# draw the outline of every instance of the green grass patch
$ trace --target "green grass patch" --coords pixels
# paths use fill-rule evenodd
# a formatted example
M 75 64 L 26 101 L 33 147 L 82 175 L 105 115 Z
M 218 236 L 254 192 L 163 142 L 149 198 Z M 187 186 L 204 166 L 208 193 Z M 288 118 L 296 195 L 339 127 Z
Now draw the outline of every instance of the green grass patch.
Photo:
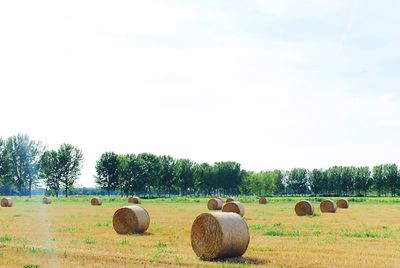
M 275 230 L 272 230 L 262 233 L 266 236 L 282 236 L 297 237 L 301 236 L 300 232 L 296 230 L 297 231 L 291 231 Z
M 5 242 L 10 242 L 12 239 L 12 237 L 6 234 L 7 235 L 0 236 L 0 242 L 7 243 Z
M 84 241 L 85 244 L 95 244 L 96 241 L 94 239 L 90 238 L 86 238 Z

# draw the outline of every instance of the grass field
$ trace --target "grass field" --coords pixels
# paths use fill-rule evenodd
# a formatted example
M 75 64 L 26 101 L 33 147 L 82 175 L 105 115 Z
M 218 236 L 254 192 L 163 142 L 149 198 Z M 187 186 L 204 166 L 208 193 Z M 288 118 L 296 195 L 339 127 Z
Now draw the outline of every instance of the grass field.
M 400 267 L 400 204 L 397 199 L 354 199 L 361 202 L 351 202 L 349 210 L 339 210 L 334 214 L 321 214 L 315 201 L 316 216 L 297 217 L 294 212 L 295 198 L 272 198 L 267 205 L 259 205 L 254 197 L 244 199 L 246 211 L 245 219 L 249 227 L 251 237 L 248 250 L 242 258 L 213 262 L 200 261 L 191 249 L 190 240 L 190 231 L 193 220 L 201 213 L 207 211 L 206 203 L 207 199 L 191 199 L 143 200 L 142 206 L 146 208 L 151 217 L 150 227 L 145 235 L 117 235 L 112 228 L 112 215 L 117 208 L 128 204 L 125 198 L 103 198 L 103 206 L 91 206 L 88 198 L 73 198 L 53 200 L 52 205 L 42 205 L 39 198 L 14 198 L 14 206 L 10 208 L 0 208 L 0 267 L 138 267 L 147 266 L 242 267 L 258 266 L 263 267 Z

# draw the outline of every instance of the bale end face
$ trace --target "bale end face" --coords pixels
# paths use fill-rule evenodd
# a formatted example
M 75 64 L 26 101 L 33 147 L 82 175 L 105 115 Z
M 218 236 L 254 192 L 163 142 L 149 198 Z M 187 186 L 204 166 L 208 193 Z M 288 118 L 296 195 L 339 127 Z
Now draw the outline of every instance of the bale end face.
M 262 198 L 259 198 L 259 204 L 267 204 L 268 200 L 264 197 L 260 197 Z
M 237 201 L 231 201 L 233 202 L 226 203 L 222 208 L 222 212 L 233 212 L 238 214 L 242 217 L 243 217 L 245 212 L 243 204 Z
M 129 203 L 140 204 L 141 203 L 141 199 L 138 197 L 129 197 L 128 201 Z
M 225 258 L 242 256 L 246 252 L 250 238 L 246 222 L 237 214 L 231 212 L 227 213 L 221 212 L 212 212 L 210 213 L 203 213 L 198 216 L 192 224 L 191 235 L 191 244 L 195 254 L 203 260 L 211 260 Z
M 221 210 L 222 208 L 223 203 L 220 199 L 216 198 L 213 198 L 209 200 L 207 204 L 207 208 L 210 210 Z
M 99 206 L 102 205 L 102 200 L 99 198 L 95 197 L 91 199 L 91 205 L 95 206 Z
M 345 199 L 341 199 L 337 200 L 336 204 L 338 208 L 347 209 L 349 206 L 349 202 Z
M 11 198 L 2 198 L 1 201 L 1 207 L 12 207 L 13 203 Z
M 325 200 L 323 200 L 320 204 L 320 209 L 322 213 L 335 213 L 337 209 L 336 203 L 333 201 L 329 199 Z
M 139 206 L 128 206 L 121 208 L 116 211 L 113 216 L 113 226 L 115 231 L 119 234 L 143 233 L 148 229 L 150 222 L 150 217 L 147 211 L 143 208 Z
M 311 202 L 303 200 L 304 201 L 299 201 L 295 206 L 295 211 L 298 216 L 313 215 L 314 213 L 314 208 Z

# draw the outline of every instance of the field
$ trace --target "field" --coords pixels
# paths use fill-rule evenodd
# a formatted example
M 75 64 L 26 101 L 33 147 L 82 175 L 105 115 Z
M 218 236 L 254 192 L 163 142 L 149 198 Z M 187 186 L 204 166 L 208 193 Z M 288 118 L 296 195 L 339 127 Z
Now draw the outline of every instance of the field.
M 254 198 L 243 198 L 246 210 L 245 219 L 249 227 L 251 237 L 248 250 L 242 258 L 212 262 L 206 262 L 199 260 L 192 250 L 190 243 L 190 234 L 191 224 L 198 214 L 207 211 L 206 203 L 207 199 L 185 199 L 187 198 L 143 200 L 142 206 L 146 208 L 151 216 L 151 223 L 146 235 L 117 235 L 112 228 L 112 215 L 117 208 L 128 204 L 125 198 L 103 198 L 103 206 L 91 206 L 88 198 L 74 198 L 53 200 L 52 205 L 42 205 L 38 196 L 31 199 L 21 198 L 14 198 L 14 206 L 10 208 L 0 208 L 0 267 L 148 267 L 157 266 L 232 267 L 386 267 L 400 267 L 400 203 L 395 199 L 354 199 L 361 202 L 351 202 L 348 210 L 340 210 L 335 214 L 320 214 L 318 203 L 315 199 L 316 216 L 297 217 L 293 211 L 296 198 L 272 198 L 267 205 L 259 205 Z

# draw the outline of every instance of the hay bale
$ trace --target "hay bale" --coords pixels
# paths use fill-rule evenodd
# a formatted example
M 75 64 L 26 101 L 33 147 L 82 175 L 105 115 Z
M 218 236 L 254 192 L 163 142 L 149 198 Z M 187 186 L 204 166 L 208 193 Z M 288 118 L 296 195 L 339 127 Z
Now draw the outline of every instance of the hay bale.
M 191 244 L 195 254 L 203 260 L 211 260 L 215 259 L 241 256 L 246 252 L 250 238 L 247 224 L 238 214 L 230 212 L 229 213 L 217 212 L 212 212 L 208 213 L 203 213 L 198 216 L 192 224 L 191 235 Z
M 99 206 L 102 205 L 102 201 L 101 199 L 97 197 L 93 197 L 91 200 L 91 205 L 95 206 Z
M 223 201 L 222 203 L 221 199 L 216 198 L 213 198 L 208 201 L 207 208 L 210 210 L 220 210 L 222 209 Z
M 229 197 L 226 199 L 226 203 L 235 201 L 236 200 L 232 197 Z
M 347 208 L 349 207 L 349 203 L 347 199 L 340 199 L 338 200 L 337 200 L 336 204 L 338 208 L 348 209 Z
M 12 207 L 13 203 L 11 198 L 9 197 L 5 198 L 2 198 L 1 201 L 1 207 Z
M 238 214 L 242 217 L 243 217 L 245 212 L 243 204 L 237 201 L 232 201 L 230 202 L 225 204 L 222 208 L 222 212 L 233 212 Z
M 129 197 L 128 200 L 129 203 L 139 204 L 141 203 L 141 199 L 139 197 L 133 196 L 135 197 Z
M 116 211 L 113 216 L 113 226 L 115 231 L 119 234 L 137 233 L 141 233 L 145 232 L 148 228 L 150 223 L 150 217 L 147 211 L 143 208 L 139 206 L 128 206 L 121 208 Z
M 260 197 L 262 198 L 259 198 L 259 204 L 267 204 L 268 200 L 264 197 Z
M 42 203 L 45 204 L 51 204 L 52 203 L 52 199 L 48 197 L 46 197 L 46 196 L 42 198 Z
M 337 208 L 336 203 L 333 201 L 329 199 L 325 200 L 323 200 L 320 204 L 320 208 L 321 212 L 326 213 L 335 213 Z
M 302 200 L 304 201 L 299 201 L 295 206 L 295 211 L 298 216 L 313 215 L 314 213 L 314 207 L 312 203 L 308 201 Z
M 224 203 L 224 199 L 221 197 L 214 197 L 216 198 L 220 200 L 221 200 L 222 203 Z

